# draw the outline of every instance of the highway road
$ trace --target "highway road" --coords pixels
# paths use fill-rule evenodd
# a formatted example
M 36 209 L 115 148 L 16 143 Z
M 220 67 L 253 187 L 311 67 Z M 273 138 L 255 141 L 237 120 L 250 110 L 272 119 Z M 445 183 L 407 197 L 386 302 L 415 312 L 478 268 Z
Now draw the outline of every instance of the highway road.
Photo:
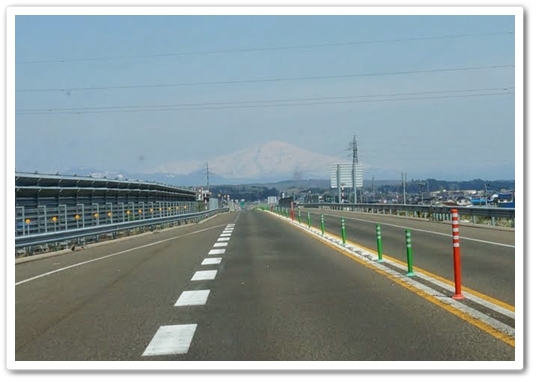
M 189 225 L 123 241 L 88 247 L 84 250 L 16 264 L 15 357 L 16 361 L 170 361 L 321 360 L 358 361 L 485 360 L 506 361 L 515 359 L 515 347 L 461 314 L 456 314 L 375 271 L 268 212 L 254 210 L 219 215 L 201 224 Z M 415 264 L 431 267 L 438 259 L 428 262 L 420 258 L 419 237 L 415 231 Z M 388 238 L 398 236 L 386 227 L 386 252 L 394 256 L 399 244 L 387 244 Z M 349 231 L 355 229 L 357 242 L 365 232 L 357 230 L 358 221 L 349 224 Z M 475 275 L 474 285 L 484 290 L 485 279 Z M 510 292 L 500 295 L 496 296 L 509 300 Z M 451 242 L 444 238 L 448 249 Z
M 320 227 L 320 215 L 324 214 L 326 230 L 340 237 L 341 217 L 345 218 L 347 239 L 377 252 L 376 233 L 376 224 L 381 224 L 383 253 L 407 264 L 405 240 L 405 229 L 411 229 L 414 266 L 423 269 L 448 280 L 453 281 L 452 226 L 448 224 L 386 215 L 315 209 L 301 209 L 302 216 L 307 216 L 307 212 L 311 213 L 312 226 Z M 488 226 L 479 227 L 467 225 L 460 225 L 460 247 L 462 266 L 462 280 L 463 286 L 485 294 L 515 307 L 515 233 L 513 229 L 496 228 Z

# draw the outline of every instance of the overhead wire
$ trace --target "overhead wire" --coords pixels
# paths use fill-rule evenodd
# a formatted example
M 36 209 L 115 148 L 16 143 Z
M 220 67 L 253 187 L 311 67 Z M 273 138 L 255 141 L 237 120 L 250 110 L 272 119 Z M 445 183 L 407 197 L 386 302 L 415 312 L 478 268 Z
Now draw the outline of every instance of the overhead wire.
M 42 112 L 34 112 L 16 113 L 19 115 L 44 115 L 73 114 L 77 115 L 84 114 L 103 114 L 126 113 L 153 112 L 181 111 L 204 110 L 240 109 L 255 108 L 282 107 L 299 106 L 322 105 L 347 104 L 354 103 L 367 103 L 388 102 L 418 100 L 444 99 L 453 98 L 461 98 L 480 97 L 506 95 L 514 95 L 514 92 L 499 92 L 495 93 L 487 93 L 460 95 L 446 95 L 440 96 L 418 97 L 397 98 L 383 99 L 353 100 L 326 102 L 316 102 L 300 103 L 248 105 L 196 107 L 192 108 L 173 108 L 151 109 L 117 110 L 101 110 L 79 111 Z
M 237 84 L 251 83 L 274 82 L 309 80 L 334 79 L 365 77 L 391 75 L 402 75 L 413 74 L 430 73 L 451 72 L 490 69 L 514 68 L 514 65 L 508 65 L 502 65 L 482 66 L 436 69 L 385 72 L 349 74 L 339 75 L 313 76 L 261 79 L 234 80 L 226 81 L 190 82 L 167 84 L 124 85 L 114 86 L 80 87 L 48 88 L 16 89 L 16 92 L 41 92 L 92 91 L 101 90 L 124 89 L 173 87 L 186 86 L 214 85 Z
M 234 105 L 264 103 L 289 102 L 338 100 L 345 99 L 387 97 L 420 95 L 452 93 L 479 92 L 486 91 L 513 90 L 514 86 L 502 86 L 504 87 L 464 89 L 450 90 L 428 91 L 399 93 L 377 94 L 357 95 L 326 97 L 288 98 L 284 99 L 258 100 L 238 101 L 216 102 L 188 103 L 149 105 L 135 105 L 113 106 L 80 107 L 76 108 L 58 108 L 22 109 L 15 111 L 20 114 L 28 112 L 48 112 L 79 111 L 105 110 L 124 109 L 146 109 L 176 107 L 190 107 Z
M 392 39 L 355 41 L 326 43 L 308 44 L 286 46 L 264 47 L 225 49 L 209 51 L 191 52 L 172 52 L 149 54 L 145 54 L 99 57 L 77 58 L 47 59 L 27 60 L 15 61 L 16 65 L 29 64 L 62 63 L 86 62 L 123 59 L 154 58 L 164 57 L 187 56 L 220 54 L 235 53 L 245 53 L 263 51 L 292 50 L 294 49 L 317 48 L 341 46 L 362 45 L 370 44 L 393 43 L 411 41 L 416 41 L 458 38 L 478 37 L 498 35 L 514 35 L 513 31 L 501 31 L 495 32 L 434 36 L 415 37 Z

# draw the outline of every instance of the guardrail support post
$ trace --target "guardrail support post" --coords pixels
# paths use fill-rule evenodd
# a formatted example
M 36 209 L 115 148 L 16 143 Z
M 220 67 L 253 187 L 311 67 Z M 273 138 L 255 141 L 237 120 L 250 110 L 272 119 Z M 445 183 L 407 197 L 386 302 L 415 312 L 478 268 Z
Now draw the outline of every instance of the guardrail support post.
M 67 205 L 63 204 L 62 205 L 58 205 L 58 219 L 60 219 L 59 215 L 63 215 L 62 217 L 64 222 L 65 230 L 68 230 L 68 214 L 67 209 L 68 211 Z M 56 222 L 54 222 L 55 229 L 56 231 Z M 60 231 L 61 229 L 61 219 L 60 221 Z M 63 209 L 63 214 L 62 212 Z
M 406 275 L 410 277 L 415 276 L 415 275 L 413 271 L 413 259 L 412 248 L 411 235 L 411 231 L 408 229 L 405 230 L 406 240 L 406 244 L 407 260 L 408 272 Z
M 377 244 L 378 260 L 376 261 L 381 262 L 383 262 L 382 243 L 381 232 L 381 228 L 380 224 L 376 224 Z
M 343 245 L 346 246 L 346 231 L 344 218 L 341 218 L 341 234 Z
M 464 299 L 461 290 L 461 267 L 459 235 L 459 224 L 458 209 L 452 209 L 451 212 L 452 217 L 453 251 L 454 274 L 455 292 L 452 298 L 458 300 Z
M 43 206 L 44 223 L 44 229 L 45 233 L 48 232 L 47 211 L 47 205 Z

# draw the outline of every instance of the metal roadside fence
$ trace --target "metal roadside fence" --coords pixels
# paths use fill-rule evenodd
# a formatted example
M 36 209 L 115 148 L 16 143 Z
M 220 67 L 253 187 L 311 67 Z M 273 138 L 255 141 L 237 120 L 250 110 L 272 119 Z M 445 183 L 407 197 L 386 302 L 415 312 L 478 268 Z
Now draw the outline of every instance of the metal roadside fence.
M 74 208 L 62 208 L 61 204 L 55 209 L 44 209 L 38 212 L 34 229 L 15 237 L 16 256 L 31 255 L 35 253 L 68 248 L 74 245 L 82 245 L 103 240 L 108 240 L 137 233 L 188 223 L 198 222 L 216 214 L 229 211 L 228 208 L 217 209 L 199 212 L 189 212 L 193 207 L 183 202 L 161 202 L 154 205 L 141 206 L 141 204 L 123 205 L 111 205 L 109 210 L 102 211 L 95 206 L 89 211 L 85 208 L 79 212 Z M 32 219 L 21 214 L 17 216 L 18 220 L 26 219 L 31 221 L 27 225 L 31 224 Z M 50 215 L 50 210 L 63 213 Z M 69 215 L 75 213 L 74 219 L 68 220 Z M 62 216 L 61 221 L 57 216 Z

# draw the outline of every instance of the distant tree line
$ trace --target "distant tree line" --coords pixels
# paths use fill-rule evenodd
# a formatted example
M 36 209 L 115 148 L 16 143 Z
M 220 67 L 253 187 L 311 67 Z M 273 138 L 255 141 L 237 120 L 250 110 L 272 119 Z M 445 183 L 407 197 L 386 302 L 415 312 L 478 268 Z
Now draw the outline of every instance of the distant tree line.
M 406 194 L 418 194 L 422 192 L 446 191 L 460 191 L 473 190 L 482 191 L 487 188 L 488 193 L 504 189 L 511 190 L 515 189 L 515 181 L 498 180 L 492 181 L 487 181 L 480 179 L 476 179 L 468 181 L 453 181 L 430 179 L 412 179 L 407 181 L 406 186 Z M 230 195 L 230 199 L 239 200 L 243 199 L 247 201 L 265 200 L 270 196 L 281 196 L 281 191 L 274 187 L 266 187 L 258 185 L 221 185 L 219 186 L 210 186 L 212 197 L 216 197 L 226 195 Z M 314 195 L 320 195 L 327 194 L 336 195 L 337 191 L 333 189 L 317 187 L 303 188 L 295 185 L 290 188 L 286 186 L 285 193 L 286 197 L 299 194 L 311 197 Z M 385 194 L 402 193 L 402 182 L 396 184 L 380 184 L 374 185 L 374 192 L 377 194 Z M 368 185 L 364 187 L 364 191 L 372 191 L 372 185 Z
M 431 179 L 413 179 L 410 181 L 408 180 L 406 184 L 406 193 L 413 193 L 441 191 L 458 191 L 475 190 L 479 191 L 483 190 L 496 191 L 503 189 L 511 190 L 515 189 L 515 181 L 498 180 L 494 181 L 487 181 L 480 179 L 476 179 L 468 181 L 451 181 Z M 385 194 L 398 192 L 402 192 L 402 181 L 398 185 L 379 185 L 374 187 L 376 192 Z M 365 188 L 369 191 L 372 190 L 372 186 Z
M 236 186 L 210 186 L 210 191 L 213 197 L 218 197 L 218 195 L 229 195 L 231 200 L 239 200 L 243 199 L 246 201 L 253 201 L 266 199 L 270 196 L 279 196 L 280 192 L 275 188 L 269 188 L 260 186 L 238 185 Z

